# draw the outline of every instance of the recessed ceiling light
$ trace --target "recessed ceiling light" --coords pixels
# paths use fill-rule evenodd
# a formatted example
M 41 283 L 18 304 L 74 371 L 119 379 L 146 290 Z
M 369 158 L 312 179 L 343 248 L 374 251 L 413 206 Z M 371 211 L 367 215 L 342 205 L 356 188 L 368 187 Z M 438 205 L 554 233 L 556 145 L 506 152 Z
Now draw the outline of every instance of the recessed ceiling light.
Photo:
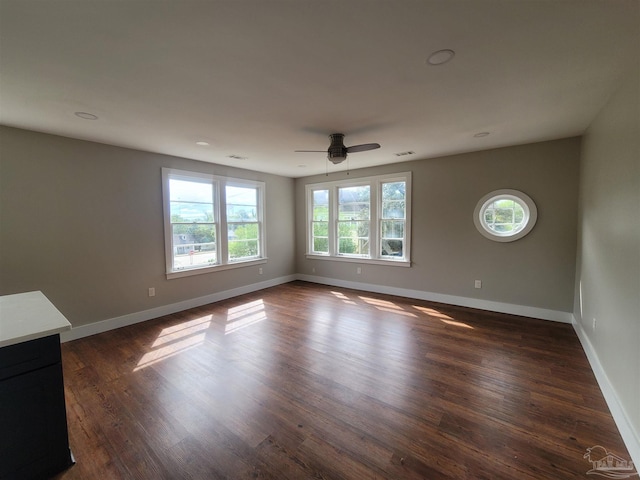
M 491 132 L 480 132 L 476 134 L 473 136 L 479 138 L 481 137 L 485 137 L 491 134 L 489 133 Z
M 95 115 L 90 113 L 84 112 L 75 112 L 74 114 L 78 117 L 87 120 L 97 120 L 98 118 L 99 117 Z
M 427 63 L 435 66 L 444 64 L 451 60 L 454 57 L 455 53 L 453 50 L 448 49 L 444 49 L 435 52 L 431 54 L 427 60 Z
M 200 141 L 196 142 L 196 145 L 203 146 L 207 146 L 211 145 L 207 142 L 203 141 Z

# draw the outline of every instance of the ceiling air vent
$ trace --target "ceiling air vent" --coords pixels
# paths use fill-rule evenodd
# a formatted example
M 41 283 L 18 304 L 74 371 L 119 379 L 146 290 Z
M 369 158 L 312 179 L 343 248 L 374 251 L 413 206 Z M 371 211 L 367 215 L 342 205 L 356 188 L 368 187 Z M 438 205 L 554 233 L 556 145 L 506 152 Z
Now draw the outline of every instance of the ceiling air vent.
M 403 152 L 395 153 L 395 156 L 399 157 L 404 156 L 411 155 L 415 153 L 414 151 L 407 151 Z

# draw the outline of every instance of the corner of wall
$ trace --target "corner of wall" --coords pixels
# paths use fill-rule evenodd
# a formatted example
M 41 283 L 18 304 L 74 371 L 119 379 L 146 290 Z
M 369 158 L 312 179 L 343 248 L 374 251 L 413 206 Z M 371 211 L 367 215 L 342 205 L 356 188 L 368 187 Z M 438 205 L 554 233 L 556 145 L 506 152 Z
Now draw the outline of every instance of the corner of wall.
M 624 407 L 621 403 L 619 398 L 610 380 L 605 371 L 595 350 L 581 324 L 574 318 L 572 323 L 575 331 L 580 341 L 603 395 L 630 455 L 635 465 L 640 465 L 640 432 L 637 431 Z

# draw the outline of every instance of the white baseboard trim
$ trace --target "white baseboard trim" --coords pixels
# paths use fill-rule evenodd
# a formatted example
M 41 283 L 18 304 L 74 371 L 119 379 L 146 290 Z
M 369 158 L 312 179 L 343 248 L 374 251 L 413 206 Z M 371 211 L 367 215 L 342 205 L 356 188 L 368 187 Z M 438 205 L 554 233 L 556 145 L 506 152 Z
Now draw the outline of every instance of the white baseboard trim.
M 93 335 L 200 306 L 297 280 L 365 291 L 399 296 L 486 310 L 566 323 L 572 323 L 574 317 L 571 313 L 469 298 L 436 293 L 348 281 L 318 276 L 299 274 L 293 274 L 204 296 L 125 315 L 85 325 L 79 326 L 61 334 L 61 341 L 65 342 Z
M 71 330 L 61 333 L 61 342 L 66 342 L 101 333 L 126 326 L 131 325 L 192 308 L 216 302 L 230 298 L 286 283 L 296 280 L 296 275 L 289 275 L 265 281 L 215 293 L 208 295 L 150 309 L 121 316 L 72 328 Z
M 640 468 L 640 433 L 635 429 L 619 399 L 600 361 L 598 356 L 585 331 L 581 324 L 574 317 L 572 323 L 575 331 L 581 343 L 583 348 L 599 386 L 624 442 L 635 465 Z
M 293 274 L 208 295 L 113 318 L 73 328 L 72 330 L 61 333 L 61 341 L 65 342 L 93 335 L 178 312 L 297 280 L 357 290 L 398 296 L 516 315 L 572 324 L 584 350 L 611 413 L 635 465 L 640 465 L 640 436 L 631 423 L 614 390 L 587 335 L 572 313 L 470 298 L 430 292 L 377 285 L 302 274 Z
M 444 294 L 364 283 L 310 275 L 299 274 L 295 277 L 299 280 L 339 287 L 417 299 L 490 311 L 559 322 L 572 324 L 573 318 L 572 313 L 518 305 Z
M 422 291 L 355 282 L 310 275 L 298 274 L 296 279 L 310 282 L 339 287 L 398 296 L 454 305 L 517 315 L 572 324 L 580 341 L 617 427 L 635 465 L 640 465 L 640 435 L 634 428 L 614 389 L 607 376 L 591 343 L 581 325 L 576 320 L 572 313 L 504 303 L 455 296 Z

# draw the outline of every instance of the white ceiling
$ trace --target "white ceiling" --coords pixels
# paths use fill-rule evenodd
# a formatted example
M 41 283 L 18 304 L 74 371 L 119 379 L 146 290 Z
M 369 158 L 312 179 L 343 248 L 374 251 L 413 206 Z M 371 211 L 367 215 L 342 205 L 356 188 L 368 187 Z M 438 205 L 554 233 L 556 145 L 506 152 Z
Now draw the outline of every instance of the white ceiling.
M 293 153 L 297 149 L 327 149 L 331 132 L 345 133 L 345 145 L 379 142 L 381 149 L 349 155 L 350 169 L 580 135 L 607 100 L 626 68 L 639 57 L 639 0 L 607 0 L 464 0 L 417 1 L 397 0 L 238 0 L 234 1 L 156 0 L 0 0 L 0 124 L 294 177 L 324 172 L 327 167 L 324 153 Z M 446 65 L 430 66 L 425 62 L 430 54 L 438 49 L 453 49 L 457 55 Z M 82 120 L 73 114 L 80 111 L 98 115 L 98 121 Z M 416 154 L 397 158 L 394 153 L 412 150 Z M 328 167 L 330 171 L 346 169 L 346 163 Z M 195 141 L 209 141 L 209 147 L 196 146 Z M 491 132 L 484 138 L 473 137 L 477 132 Z

